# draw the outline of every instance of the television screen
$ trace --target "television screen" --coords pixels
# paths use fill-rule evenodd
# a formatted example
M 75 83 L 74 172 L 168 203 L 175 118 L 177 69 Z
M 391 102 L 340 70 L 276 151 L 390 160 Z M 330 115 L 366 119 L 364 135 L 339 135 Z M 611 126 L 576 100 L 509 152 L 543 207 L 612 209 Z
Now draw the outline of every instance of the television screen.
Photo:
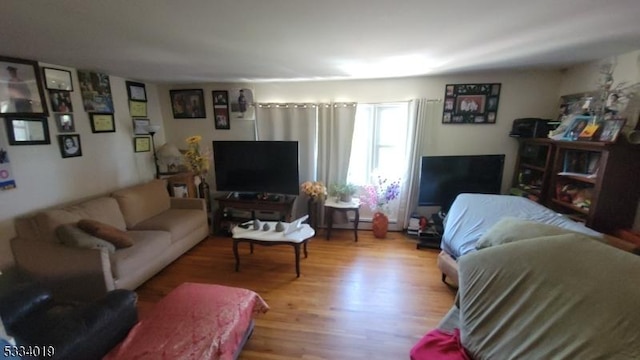
M 298 141 L 213 141 L 214 166 L 216 186 L 217 191 L 223 191 L 249 193 L 263 193 L 299 195 Z
M 422 156 L 421 166 L 418 206 L 440 206 L 446 212 L 459 193 L 474 193 L 499 194 L 501 189 L 504 162 L 505 154 L 493 155 L 445 156 Z

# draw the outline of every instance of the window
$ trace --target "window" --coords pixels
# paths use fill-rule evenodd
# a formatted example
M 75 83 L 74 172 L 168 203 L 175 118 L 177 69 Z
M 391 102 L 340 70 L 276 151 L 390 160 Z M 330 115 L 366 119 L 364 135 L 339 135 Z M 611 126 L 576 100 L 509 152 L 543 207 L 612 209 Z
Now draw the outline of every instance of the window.
M 379 104 L 358 104 L 348 172 L 348 182 L 360 185 L 370 184 L 374 174 L 395 178 L 402 176 L 406 168 L 406 151 L 408 119 L 408 103 L 383 103 Z

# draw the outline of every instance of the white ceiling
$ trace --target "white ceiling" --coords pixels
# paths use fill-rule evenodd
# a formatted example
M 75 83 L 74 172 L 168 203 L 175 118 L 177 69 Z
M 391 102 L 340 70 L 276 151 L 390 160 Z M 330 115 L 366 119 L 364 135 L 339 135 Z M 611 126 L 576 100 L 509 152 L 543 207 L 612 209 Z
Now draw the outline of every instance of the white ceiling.
M 0 0 L 0 55 L 17 57 L 78 68 L 96 70 L 127 78 L 159 83 L 284 81 L 395 77 L 499 69 L 528 68 L 560 68 L 634 50 L 640 49 L 640 0 L 452 0 L 435 2 L 424 0 L 92 0 Z

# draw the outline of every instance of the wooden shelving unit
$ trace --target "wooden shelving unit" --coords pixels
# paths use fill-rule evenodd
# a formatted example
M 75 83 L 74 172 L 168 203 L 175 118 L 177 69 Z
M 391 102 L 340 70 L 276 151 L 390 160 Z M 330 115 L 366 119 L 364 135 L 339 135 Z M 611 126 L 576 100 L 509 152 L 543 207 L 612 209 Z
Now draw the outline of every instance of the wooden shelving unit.
M 520 140 L 519 154 L 518 156 L 512 184 L 513 188 L 512 193 L 525 196 L 532 200 L 542 203 L 546 203 L 546 198 L 549 174 L 548 170 L 551 163 L 553 146 L 551 140 L 536 138 Z
M 615 144 L 609 143 L 582 141 L 559 141 L 535 139 L 521 139 L 519 153 L 514 174 L 512 193 L 528 197 L 577 221 L 583 222 L 588 226 L 598 231 L 609 233 L 618 229 L 632 227 L 640 196 L 640 146 L 629 145 L 622 140 Z
M 588 226 L 598 231 L 608 233 L 621 228 L 628 228 L 632 226 L 640 195 L 640 187 L 638 183 L 640 176 L 640 147 L 620 142 L 616 144 L 584 141 L 553 141 L 554 159 L 550 172 L 548 191 L 549 207 L 574 219 L 583 221 Z

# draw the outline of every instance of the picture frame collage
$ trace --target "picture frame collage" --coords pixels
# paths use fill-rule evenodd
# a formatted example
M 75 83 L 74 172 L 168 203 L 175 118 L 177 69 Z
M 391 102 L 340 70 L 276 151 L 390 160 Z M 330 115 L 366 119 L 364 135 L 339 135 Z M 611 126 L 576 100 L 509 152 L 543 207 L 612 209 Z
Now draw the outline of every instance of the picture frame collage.
M 147 111 L 147 100 L 146 87 L 144 83 L 132 81 L 126 81 L 127 94 L 129 102 L 129 109 L 133 127 L 133 145 L 135 153 L 146 152 L 151 152 L 152 143 L 148 129 L 151 124 Z
M 501 87 L 501 83 L 484 83 L 482 84 L 447 84 L 445 88 L 444 107 L 442 121 L 443 124 L 495 124 L 497 119 L 497 114 Z

